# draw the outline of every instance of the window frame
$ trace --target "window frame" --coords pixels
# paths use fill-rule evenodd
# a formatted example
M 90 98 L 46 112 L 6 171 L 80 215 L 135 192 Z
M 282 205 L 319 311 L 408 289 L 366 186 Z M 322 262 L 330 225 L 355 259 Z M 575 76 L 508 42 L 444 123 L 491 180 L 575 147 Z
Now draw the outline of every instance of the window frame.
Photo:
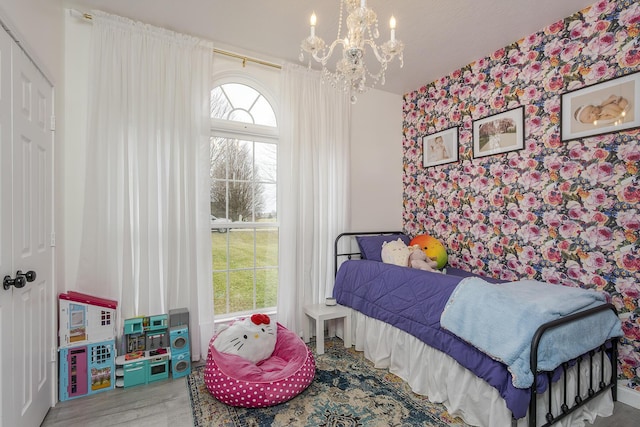
M 274 228 L 278 230 L 279 241 L 281 240 L 280 203 L 280 156 L 281 150 L 279 125 L 280 127 L 279 113 L 271 93 L 258 81 L 238 74 L 234 74 L 213 80 L 211 90 L 219 86 L 230 83 L 241 84 L 251 87 L 262 95 L 272 108 L 276 119 L 276 126 L 270 126 L 210 117 L 209 138 L 225 138 L 249 140 L 255 143 L 270 143 L 275 145 L 277 154 L 276 179 L 277 216 L 274 222 L 259 222 L 251 221 L 234 223 L 233 228 L 244 229 L 261 229 Z M 276 307 L 267 307 L 248 310 L 218 314 L 214 313 L 214 319 L 216 323 L 240 316 L 258 312 L 274 315 L 278 312 Z M 280 250 L 278 249 L 277 271 L 280 272 Z M 255 289 L 254 288 L 253 302 L 254 306 L 256 302 Z M 227 253 L 229 253 L 229 242 L 227 238 Z M 280 280 L 278 275 L 278 289 Z M 214 303 L 212 300 L 212 309 Z

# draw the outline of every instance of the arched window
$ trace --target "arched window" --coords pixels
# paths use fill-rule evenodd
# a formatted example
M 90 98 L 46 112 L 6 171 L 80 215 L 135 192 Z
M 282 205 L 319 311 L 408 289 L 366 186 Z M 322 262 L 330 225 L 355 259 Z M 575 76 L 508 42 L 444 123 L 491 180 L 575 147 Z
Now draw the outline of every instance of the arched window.
M 211 215 L 211 230 L 214 301 L 214 313 L 217 318 L 253 312 L 275 312 L 277 300 L 278 278 L 278 252 L 279 230 L 277 198 L 278 135 L 276 115 L 272 105 L 262 93 L 252 86 L 242 83 L 228 82 L 216 86 L 211 93 L 211 117 L 212 123 L 210 143 Z
M 211 117 L 220 119 L 276 127 L 277 125 L 274 111 L 271 105 L 261 93 L 249 86 L 237 83 L 227 83 L 216 87 L 212 90 L 211 103 Z

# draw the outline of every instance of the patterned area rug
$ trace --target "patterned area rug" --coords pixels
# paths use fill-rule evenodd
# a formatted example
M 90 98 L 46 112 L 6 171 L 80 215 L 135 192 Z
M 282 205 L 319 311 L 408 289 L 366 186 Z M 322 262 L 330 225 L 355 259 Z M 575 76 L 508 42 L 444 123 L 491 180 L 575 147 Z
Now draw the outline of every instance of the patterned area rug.
M 271 407 L 257 409 L 237 408 L 225 405 L 211 396 L 203 380 L 204 365 L 197 368 L 186 378 L 192 407 L 194 426 L 252 427 L 281 426 L 319 427 L 436 426 L 467 426 L 459 419 L 452 419 L 443 405 L 430 403 L 425 397 L 414 394 L 405 382 L 386 370 L 377 369 L 365 359 L 362 352 L 344 348 L 341 339 L 331 339 L 325 343 L 325 354 L 316 357 L 316 375 L 314 380 L 304 392 L 285 403 Z

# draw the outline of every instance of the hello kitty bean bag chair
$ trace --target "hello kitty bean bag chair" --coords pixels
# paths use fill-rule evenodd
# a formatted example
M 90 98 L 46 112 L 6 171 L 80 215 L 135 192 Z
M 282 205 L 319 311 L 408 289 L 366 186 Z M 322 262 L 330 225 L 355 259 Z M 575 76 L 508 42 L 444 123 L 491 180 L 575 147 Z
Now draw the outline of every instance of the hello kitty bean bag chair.
M 255 408 L 277 405 L 291 399 L 307 388 L 315 377 L 315 362 L 312 352 L 297 335 L 279 324 L 274 324 L 267 315 L 254 315 L 247 318 L 239 319 L 213 337 L 210 342 L 204 376 L 205 383 L 210 393 L 218 400 L 228 405 Z

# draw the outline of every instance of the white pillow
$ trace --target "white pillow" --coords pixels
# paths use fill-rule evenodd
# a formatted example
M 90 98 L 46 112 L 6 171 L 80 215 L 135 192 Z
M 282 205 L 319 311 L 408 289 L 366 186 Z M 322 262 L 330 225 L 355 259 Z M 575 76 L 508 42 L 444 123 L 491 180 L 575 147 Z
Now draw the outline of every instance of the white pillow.
M 410 250 L 400 238 L 395 241 L 385 242 L 382 244 L 381 257 L 383 262 L 400 266 L 409 266 L 409 260 Z

